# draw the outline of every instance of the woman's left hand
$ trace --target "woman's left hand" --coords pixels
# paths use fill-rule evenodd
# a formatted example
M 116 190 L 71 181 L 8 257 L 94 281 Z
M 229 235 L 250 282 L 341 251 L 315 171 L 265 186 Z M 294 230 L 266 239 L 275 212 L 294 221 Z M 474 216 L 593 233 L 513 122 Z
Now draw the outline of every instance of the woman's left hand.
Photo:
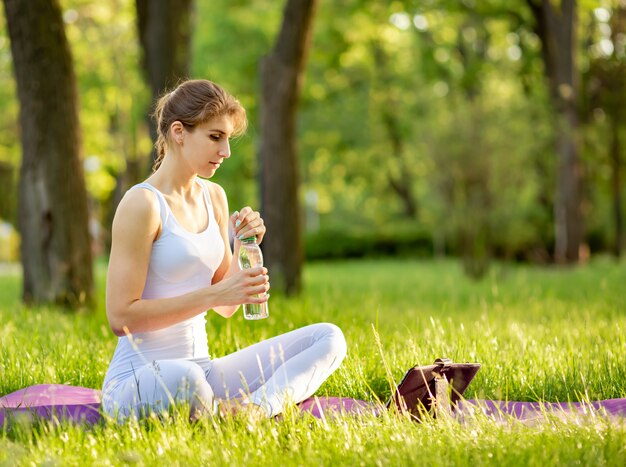
M 254 211 L 249 207 L 247 206 L 239 211 L 235 211 L 231 217 L 230 216 L 231 226 L 236 240 L 241 240 L 249 237 L 256 236 L 257 240 L 257 245 L 261 243 L 266 232 L 266 229 L 263 220 L 258 212 Z

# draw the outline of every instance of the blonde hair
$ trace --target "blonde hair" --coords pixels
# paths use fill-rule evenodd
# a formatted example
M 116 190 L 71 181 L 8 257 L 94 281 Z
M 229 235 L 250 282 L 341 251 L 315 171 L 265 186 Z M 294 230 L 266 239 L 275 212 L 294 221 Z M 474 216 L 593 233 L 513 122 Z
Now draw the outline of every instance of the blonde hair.
M 157 129 L 157 139 L 155 145 L 157 156 L 153 166 L 153 171 L 157 170 L 164 158 L 171 124 L 176 121 L 180 121 L 189 131 L 197 126 L 217 117 L 228 116 L 232 118 L 234 129 L 233 135 L 243 134 L 247 126 L 247 119 L 245 110 L 239 101 L 214 82 L 207 80 L 187 80 L 178 85 L 175 89 L 159 98 L 152 115 L 155 120 Z

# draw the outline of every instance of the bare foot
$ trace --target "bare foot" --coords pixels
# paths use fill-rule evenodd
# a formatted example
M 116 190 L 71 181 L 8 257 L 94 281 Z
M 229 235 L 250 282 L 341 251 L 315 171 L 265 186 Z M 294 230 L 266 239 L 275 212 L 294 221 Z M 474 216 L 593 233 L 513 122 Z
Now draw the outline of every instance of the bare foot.
M 255 404 L 249 403 L 248 404 L 242 405 L 238 411 L 236 416 L 243 416 L 246 420 L 250 422 L 257 423 L 263 420 L 268 418 L 266 411 L 261 407 Z
M 255 404 L 249 402 L 235 399 L 219 401 L 218 406 L 218 413 L 221 418 L 230 417 L 244 418 L 249 421 L 257 422 L 264 419 L 268 418 L 267 414 L 263 408 Z

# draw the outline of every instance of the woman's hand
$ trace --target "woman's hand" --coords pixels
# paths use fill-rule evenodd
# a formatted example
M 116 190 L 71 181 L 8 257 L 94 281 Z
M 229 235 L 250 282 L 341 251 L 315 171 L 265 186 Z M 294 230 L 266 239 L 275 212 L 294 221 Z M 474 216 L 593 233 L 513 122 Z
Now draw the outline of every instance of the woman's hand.
M 266 229 L 263 220 L 258 212 L 254 211 L 250 207 L 246 206 L 240 211 L 235 211 L 230 218 L 231 224 L 235 239 L 240 240 L 250 237 L 256 236 L 257 240 L 257 244 L 260 244 L 266 232 Z
M 262 303 L 267 301 L 270 296 L 266 294 L 270 287 L 267 268 L 262 267 L 252 267 L 254 268 L 245 269 L 238 271 L 217 283 L 213 284 L 210 289 L 215 295 L 215 302 L 220 306 L 237 306 L 241 304 Z

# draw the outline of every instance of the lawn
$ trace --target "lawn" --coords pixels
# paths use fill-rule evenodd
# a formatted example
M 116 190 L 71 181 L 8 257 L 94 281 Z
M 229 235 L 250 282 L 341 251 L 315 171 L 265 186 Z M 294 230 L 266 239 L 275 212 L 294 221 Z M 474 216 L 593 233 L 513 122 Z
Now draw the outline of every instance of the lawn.
M 228 321 L 213 314 L 207 322 L 211 354 L 223 355 L 261 339 L 313 322 L 330 321 L 342 327 L 348 343 L 348 356 L 339 370 L 323 385 L 318 394 L 350 396 L 367 400 L 384 400 L 390 395 L 390 382 L 384 366 L 388 365 L 396 382 L 411 365 L 428 364 L 441 355 L 457 361 L 477 361 L 484 365 L 465 395 L 470 398 L 521 400 L 572 401 L 626 397 L 626 264 L 600 258 L 588 265 L 570 269 L 546 268 L 505 264 L 495 266 L 487 277 L 478 283 L 464 277 L 458 264 L 451 261 L 377 260 L 309 264 L 305 271 L 305 291 L 297 299 L 272 294 L 269 320 L 248 323 L 238 314 Z M 498 423 L 483 417 L 463 424 L 448 420 L 433 420 L 418 424 L 398 416 L 366 417 L 321 421 L 289 412 L 282 421 L 268 420 L 254 427 L 237 420 L 204 420 L 191 426 L 182 414 L 119 425 L 107 423 L 87 428 L 68 424 L 26 423 L 0 433 L 0 465 L 91 465 L 152 464 L 189 465 L 409 465 L 425 463 L 437 465 L 539 465 L 552 464 L 621 465 L 626 464 L 626 424 L 594 417 L 575 423 L 552 419 L 532 426 L 519 423 Z M 34 384 L 63 383 L 99 388 L 117 340 L 107 327 L 104 309 L 103 267 L 98 268 L 100 305 L 95 313 L 74 315 L 53 308 L 26 308 L 19 304 L 19 276 L 8 272 L 0 277 L 0 395 Z

